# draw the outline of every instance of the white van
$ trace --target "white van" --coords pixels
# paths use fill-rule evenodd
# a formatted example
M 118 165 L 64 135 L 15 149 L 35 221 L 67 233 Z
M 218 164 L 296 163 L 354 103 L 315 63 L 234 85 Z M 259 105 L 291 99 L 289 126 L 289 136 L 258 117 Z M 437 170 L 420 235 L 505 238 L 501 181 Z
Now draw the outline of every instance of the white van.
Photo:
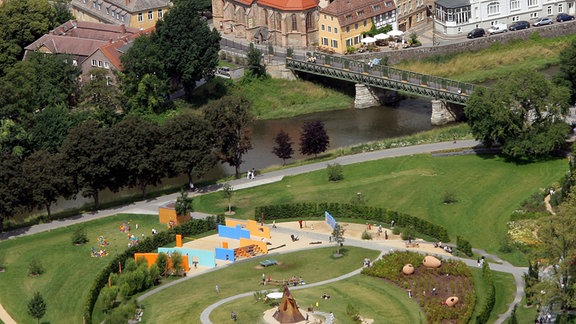
M 487 33 L 490 35 L 507 32 L 508 30 L 507 25 L 502 23 L 500 23 L 494 25 L 488 29 Z

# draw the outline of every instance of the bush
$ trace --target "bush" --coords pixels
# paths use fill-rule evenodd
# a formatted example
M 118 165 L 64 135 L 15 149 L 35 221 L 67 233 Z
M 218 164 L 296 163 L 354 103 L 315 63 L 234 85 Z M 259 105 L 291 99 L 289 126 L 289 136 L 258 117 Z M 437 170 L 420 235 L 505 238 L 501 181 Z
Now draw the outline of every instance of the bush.
M 468 256 L 470 257 L 473 255 L 472 248 L 472 247 L 469 241 L 463 239 L 462 237 L 458 236 L 457 235 L 456 248 L 456 249 Z
M 29 265 L 29 269 L 28 274 L 31 276 L 38 276 L 44 273 L 45 271 L 44 267 L 38 259 L 33 259 L 30 263 Z
M 343 180 L 344 178 L 343 173 L 343 169 L 341 165 L 337 163 L 333 163 L 335 164 L 328 164 L 327 166 L 328 180 L 333 182 Z
M 72 243 L 75 245 L 82 245 L 88 242 L 89 240 L 87 236 L 87 234 L 85 226 L 77 226 L 72 235 Z
M 255 220 L 260 220 L 260 215 L 264 214 L 268 220 L 298 218 L 322 217 L 325 211 L 329 211 L 331 215 L 337 218 L 347 218 L 368 220 L 377 223 L 390 223 L 394 221 L 396 226 L 404 229 L 412 225 L 416 232 L 429 236 L 438 241 L 449 242 L 450 240 L 447 230 L 443 226 L 434 224 L 422 219 L 406 214 L 386 209 L 362 205 L 358 205 L 339 203 L 315 203 L 310 202 L 306 203 L 285 204 L 255 207 Z M 394 234 L 399 234 L 394 227 Z
M 457 202 L 457 198 L 455 192 L 451 191 L 446 191 L 444 194 L 443 199 L 443 203 L 446 204 L 452 204 Z
M 365 230 L 362 234 L 361 237 L 364 240 L 372 240 L 372 234 Z

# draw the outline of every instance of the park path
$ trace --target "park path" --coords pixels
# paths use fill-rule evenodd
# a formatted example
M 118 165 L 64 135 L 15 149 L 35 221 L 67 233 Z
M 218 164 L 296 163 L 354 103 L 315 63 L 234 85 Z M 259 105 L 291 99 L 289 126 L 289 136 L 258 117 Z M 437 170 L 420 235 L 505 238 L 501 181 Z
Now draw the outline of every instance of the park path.
M 399 147 L 338 157 L 332 160 L 308 164 L 266 173 L 259 175 L 254 180 L 242 179 L 233 180 L 228 183 L 236 190 L 247 188 L 279 181 L 284 177 L 325 169 L 328 164 L 336 163 L 344 165 L 395 157 L 414 155 L 446 150 L 475 148 L 481 146 L 480 142 L 473 140 L 459 140 L 455 142 L 445 142 Z M 73 218 L 52 221 L 52 222 L 19 229 L 10 232 L 0 233 L 0 241 L 17 237 L 31 235 L 92 220 L 111 216 L 120 213 L 133 213 L 158 214 L 158 208 L 168 202 L 173 201 L 178 197 L 179 193 L 154 198 L 91 213 L 85 213 Z M 513 274 L 517 285 L 514 302 L 510 304 L 506 313 L 502 314 L 496 322 L 498 324 L 502 323 L 510 314 L 515 304 L 521 300 L 523 295 L 523 284 L 522 275 L 527 268 L 514 267 L 506 262 L 490 264 L 492 269 Z M 197 189 L 199 190 L 192 195 L 196 195 L 221 190 L 222 183 Z M 0 307 L 0 320 L 9 323 L 14 323 L 8 313 Z M 462 259 L 470 266 L 475 266 L 475 260 Z M 489 258 L 496 260 L 498 259 L 489 255 Z M 178 284 L 178 280 L 172 284 Z M 146 294 L 140 297 L 145 298 Z M 151 290 L 150 294 L 155 293 Z

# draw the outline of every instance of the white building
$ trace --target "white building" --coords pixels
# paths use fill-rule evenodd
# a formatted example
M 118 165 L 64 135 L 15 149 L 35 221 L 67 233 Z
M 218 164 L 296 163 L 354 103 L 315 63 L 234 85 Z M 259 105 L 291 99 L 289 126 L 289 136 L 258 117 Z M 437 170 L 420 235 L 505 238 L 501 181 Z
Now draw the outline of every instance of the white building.
M 435 5 L 435 31 L 447 35 L 454 35 L 465 34 L 475 28 L 483 28 L 487 29 L 494 24 L 503 23 L 510 25 L 514 22 L 522 20 L 530 21 L 536 18 L 547 17 L 554 19 L 558 13 L 568 13 L 573 15 L 575 12 L 574 4 L 576 0 L 475 0 L 436 0 Z

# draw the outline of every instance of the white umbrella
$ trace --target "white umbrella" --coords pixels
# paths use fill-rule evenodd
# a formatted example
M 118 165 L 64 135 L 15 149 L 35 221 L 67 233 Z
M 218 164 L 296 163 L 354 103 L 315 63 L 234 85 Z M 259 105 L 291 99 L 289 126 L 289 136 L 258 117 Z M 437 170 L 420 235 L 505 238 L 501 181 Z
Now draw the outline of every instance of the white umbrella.
M 376 38 L 371 37 L 367 37 L 361 40 L 361 42 L 365 44 L 372 43 L 376 42 Z
M 283 297 L 283 292 L 273 292 L 266 295 L 266 297 L 270 299 L 279 299 Z
M 377 40 L 384 40 L 389 38 L 390 36 L 384 33 L 381 33 L 376 35 L 373 37 Z
M 403 35 L 405 33 L 399 30 L 392 30 L 387 33 L 388 36 L 394 37 L 398 37 Z

